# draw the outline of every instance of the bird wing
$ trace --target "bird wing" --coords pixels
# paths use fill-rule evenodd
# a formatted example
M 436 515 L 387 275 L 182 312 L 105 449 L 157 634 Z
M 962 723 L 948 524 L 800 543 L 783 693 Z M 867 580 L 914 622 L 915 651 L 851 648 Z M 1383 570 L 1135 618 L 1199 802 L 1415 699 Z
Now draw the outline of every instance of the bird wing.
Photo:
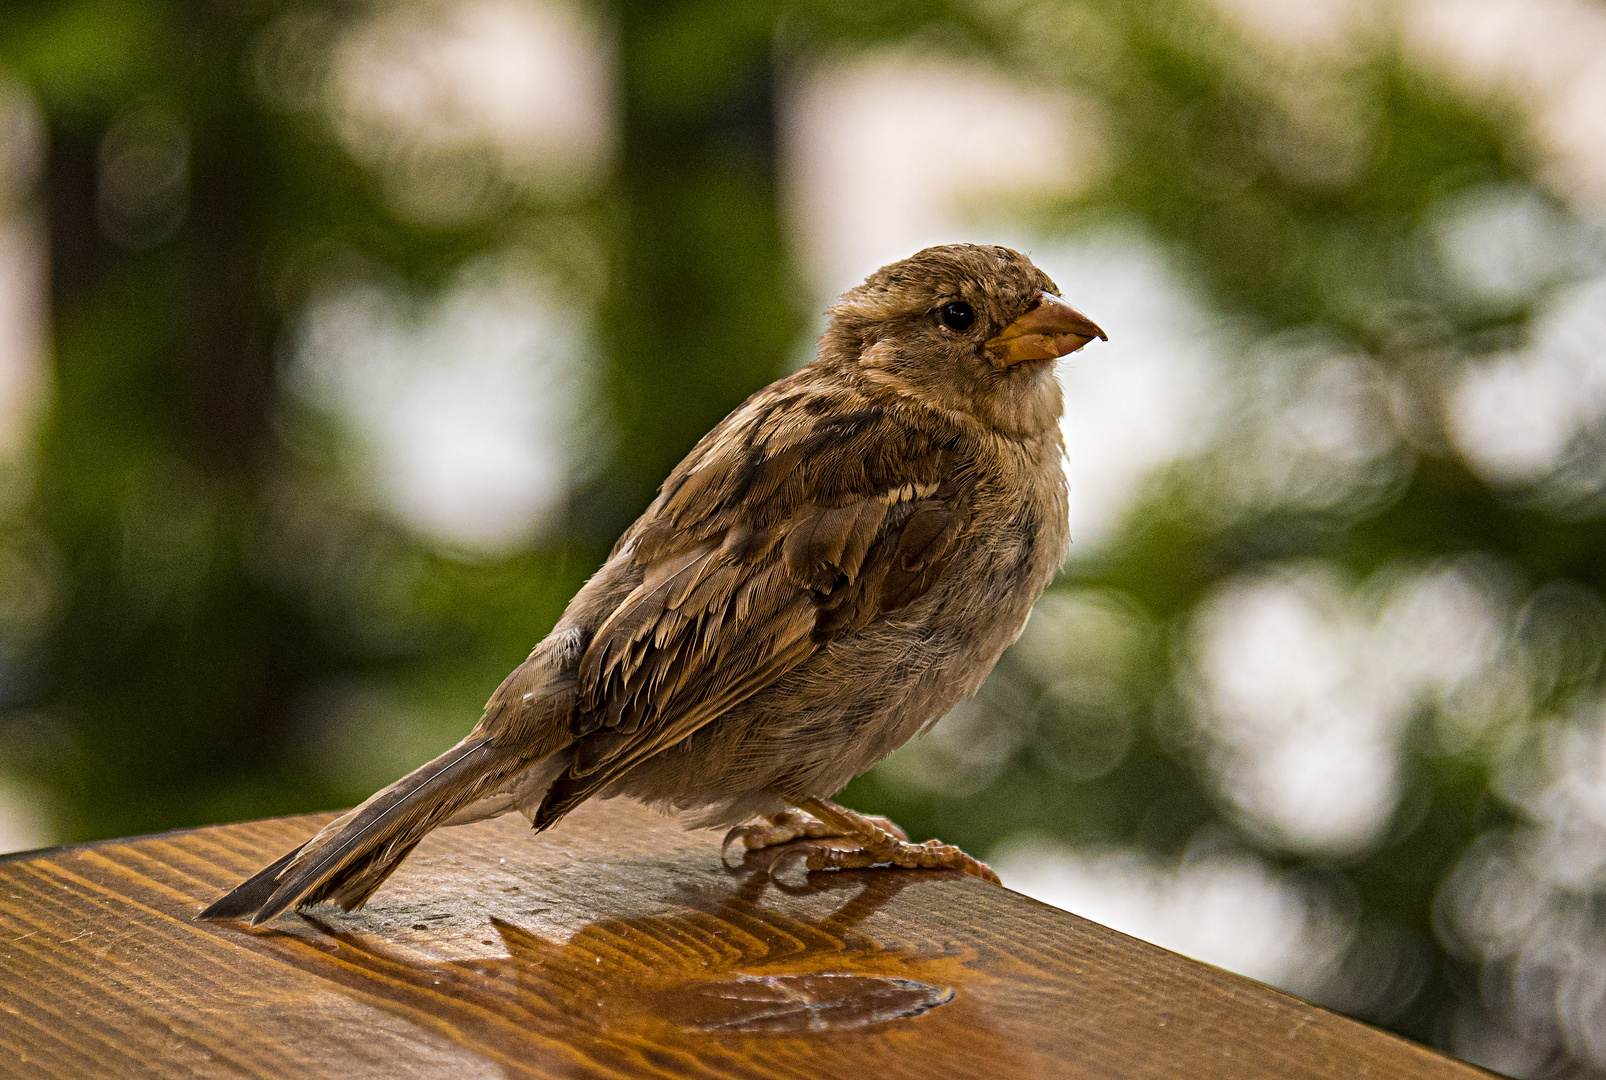
M 574 758 L 547 792 L 533 823 L 544 828 L 641 759 L 671 746 L 792 670 L 824 645 L 922 597 L 951 563 L 967 514 L 968 484 L 955 474 L 953 448 L 933 438 L 911 434 L 874 407 L 801 423 L 802 402 L 771 408 L 751 410 L 740 421 L 713 431 L 671 476 L 658 500 L 614 552 L 639 570 L 640 581 L 596 629 L 578 663 Z

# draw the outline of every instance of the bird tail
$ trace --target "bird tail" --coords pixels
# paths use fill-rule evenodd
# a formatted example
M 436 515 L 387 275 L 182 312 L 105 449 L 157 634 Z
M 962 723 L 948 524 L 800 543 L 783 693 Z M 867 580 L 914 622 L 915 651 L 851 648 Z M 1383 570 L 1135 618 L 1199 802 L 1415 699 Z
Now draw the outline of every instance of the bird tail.
M 328 825 L 309 841 L 274 862 L 205 909 L 199 918 L 246 921 L 255 926 L 289 909 L 328 900 L 349 911 L 363 905 L 428 832 L 497 788 L 529 762 L 484 738 L 469 738 L 369 798 L 363 804 Z

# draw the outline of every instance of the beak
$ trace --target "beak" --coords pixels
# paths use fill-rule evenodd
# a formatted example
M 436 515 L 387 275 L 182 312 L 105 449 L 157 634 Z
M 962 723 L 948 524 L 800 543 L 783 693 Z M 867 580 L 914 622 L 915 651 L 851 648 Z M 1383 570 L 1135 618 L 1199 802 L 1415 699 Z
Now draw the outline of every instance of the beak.
M 1038 303 L 1011 323 L 997 336 L 985 342 L 983 348 L 1005 368 L 1027 361 L 1053 360 L 1079 350 L 1093 339 L 1108 340 L 1106 334 L 1093 322 L 1059 298 L 1044 291 Z

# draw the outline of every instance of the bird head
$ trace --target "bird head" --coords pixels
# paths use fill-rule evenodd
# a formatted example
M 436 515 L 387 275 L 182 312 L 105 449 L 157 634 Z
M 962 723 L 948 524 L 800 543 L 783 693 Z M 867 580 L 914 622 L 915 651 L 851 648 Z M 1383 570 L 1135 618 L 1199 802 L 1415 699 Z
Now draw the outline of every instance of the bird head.
M 961 244 L 928 248 L 872 273 L 864 283 L 844 294 L 830 312 L 831 321 L 821 343 L 821 361 L 840 365 L 864 383 L 942 411 L 963 413 L 1006 434 L 1024 438 L 1057 424 L 1062 405 L 1052 362 L 1105 335 L 1099 327 L 1060 298 L 1056 284 L 1024 255 L 1004 247 Z

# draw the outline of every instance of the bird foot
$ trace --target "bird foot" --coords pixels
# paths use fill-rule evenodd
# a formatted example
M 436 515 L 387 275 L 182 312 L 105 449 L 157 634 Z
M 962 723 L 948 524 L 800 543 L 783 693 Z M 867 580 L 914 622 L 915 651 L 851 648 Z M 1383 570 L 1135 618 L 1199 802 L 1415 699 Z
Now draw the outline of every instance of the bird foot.
M 884 817 L 860 814 L 825 800 L 811 799 L 804 804 L 809 812 L 788 811 L 766 818 L 762 823 L 737 827 L 727 835 L 721 855 L 729 867 L 731 850 L 739 844 L 745 852 L 791 844 L 770 866 L 770 876 L 782 884 L 803 888 L 811 871 L 865 868 L 880 865 L 917 869 L 951 869 L 998 884 L 1002 884 L 991 868 L 956 847 L 933 840 L 919 844 L 911 843 L 902 829 Z
M 801 839 L 819 839 L 842 838 L 850 835 L 803 811 L 789 810 L 763 818 L 759 823 L 737 826 L 727 833 L 722 846 L 722 861 L 732 869 L 741 866 L 745 853 L 783 845 Z M 888 818 L 874 815 L 862 815 L 849 811 L 843 811 L 900 840 L 907 841 L 907 834 Z M 733 849 L 740 847 L 737 857 L 732 859 Z
M 913 869 L 951 869 L 1001 885 L 999 877 L 989 866 L 954 846 L 933 840 L 918 844 L 888 836 L 886 842 L 845 848 L 813 841 L 804 841 L 780 855 L 770 869 L 770 876 L 783 884 L 799 888 L 806 884 L 808 872 L 872 867 L 882 865 Z

